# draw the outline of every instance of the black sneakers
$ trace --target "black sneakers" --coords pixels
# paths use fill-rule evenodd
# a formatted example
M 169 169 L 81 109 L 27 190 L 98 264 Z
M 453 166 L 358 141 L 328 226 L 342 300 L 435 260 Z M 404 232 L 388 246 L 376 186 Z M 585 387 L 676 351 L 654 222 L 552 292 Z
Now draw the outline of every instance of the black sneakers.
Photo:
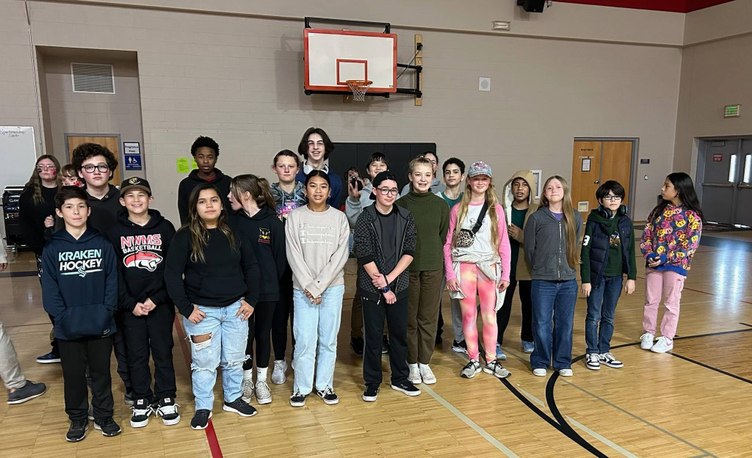
M 405 380 L 406 381 L 395 384 L 391 384 L 391 388 L 395 390 L 403 393 L 408 396 L 417 396 L 421 394 L 421 392 L 412 382 Z
M 49 353 L 39 356 L 36 358 L 36 362 L 40 364 L 45 364 L 60 363 L 61 359 L 59 355 L 53 352 L 49 352 Z
M 363 401 L 368 402 L 376 402 L 377 398 L 379 387 L 378 385 L 367 385 L 365 390 L 362 396 Z
M 207 428 L 209 420 L 212 416 L 212 412 L 207 409 L 200 409 L 195 412 L 190 425 L 192 429 L 197 430 L 202 430 Z
M 225 402 L 223 405 L 223 410 L 225 411 L 237 413 L 239 415 L 245 417 L 249 417 L 253 416 L 257 414 L 257 410 L 252 406 L 244 401 L 241 396 L 235 400 L 231 402 Z
M 94 425 L 95 429 L 101 431 L 103 436 L 108 437 L 118 436 L 121 432 L 120 426 L 116 423 L 112 417 L 108 417 L 98 422 L 95 419 Z
M 25 385 L 12 391 L 8 390 L 8 398 L 7 403 L 11 405 L 20 404 L 40 396 L 46 392 L 46 385 L 43 383 L 36 383 L 26 379 Z
M 82 440 L 85 438 L 88 427 L 88 420 L 75 420 L 71 422 L 69 429 L 66 435 L 66 441 L 71 442 L 77 442 Z
M 156 415 L 161 418 L 164 425 L 169 426 L 179 423 L 181 419 L 178 409 L 179 405 L 173 399 L 168 397 L 160 400 L 156 409 Z
M 306 395 L 301 394 L 301 393 L 296 391 L 296 392 L 291 395 L 290 400 L 290 405 L 293 407 L 301 407 L 305 406 L 306 399 Z
M 317 390 L 317 395 L 328 405 L 334 405 L 339 403 L 339 399 L 337 395 L 330 386 L 323 390 Z
M 130 419 L 130 423 L 131 427 L 135 428 L 139 428 L 144 427 L 148 425 L 149 419 L 153 412 L 153 407 L 144 399 L 138 399 L 132 408 L 132 415 Z

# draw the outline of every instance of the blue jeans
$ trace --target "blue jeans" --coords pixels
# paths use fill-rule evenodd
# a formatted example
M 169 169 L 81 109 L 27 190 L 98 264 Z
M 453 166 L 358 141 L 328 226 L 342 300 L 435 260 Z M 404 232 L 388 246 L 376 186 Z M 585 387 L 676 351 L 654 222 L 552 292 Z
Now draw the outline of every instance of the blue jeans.
M 313 391 L 315 371 L 315 386 L 317 390 L 323 390 L 328 387 L 333 387 L 333 376 L 336 362 L 337 336 L 340 326 L 344 285 L 335 285 L 327 288 L 322 295 L 322 302 L 317 305 L 312 304 L 302 290 L 295 289 L 293 293 L 294 311 L 293 331 L 295 340 L 294 355 L 294 378 L 293 391 L 306 395 Z
M 248 334 L 248 322 L 236 316 L 240 306 L 240 300 L 224 307 L 197 306 L 207 316 L 200 322 L 194 325 L 187 318 L 183 318 L 184 327 L 191 343 L 192 390 L 195 398 L 195 409 L 212 410 L 214 399 L 213 387 L 216 381 L 217 367 L 221 365 L 224 402 L 231 402 L 241 397 L 242 391 L 243 365 Z M 203 342 L 195 343 L 192 336 L 208 335 L 210 339 Z
M 602 277 L 597 285 L 593 284 L 587 302 L 587 314 L 585 324 L 585 336 L 587 347 L 587 353 L 606 353 L 610 351 L 610 342 L 613 334 L 615 309 L 621 293 L 623 278 L 620 276 Z
M 531 293 L 534 342 L 534 350 L 531 355 L 530 360 L 532 369 L 546 368 L 551 364 L 555 370 L 570 368 L 571 364 L 573 321 L 578 287 L 577 280 L 557 281 L 532 280 L 532 289 Z

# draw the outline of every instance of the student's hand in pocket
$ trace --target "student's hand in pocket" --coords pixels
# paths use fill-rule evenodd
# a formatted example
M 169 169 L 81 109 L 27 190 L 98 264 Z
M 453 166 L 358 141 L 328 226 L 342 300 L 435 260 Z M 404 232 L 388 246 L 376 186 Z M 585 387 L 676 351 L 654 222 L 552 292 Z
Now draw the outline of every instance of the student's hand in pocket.
M 193 307 L 194 307 L 193 311 L 188 318 L 188 320 L 194 324 L 197 324 L 203 320 L 206 316 L 206 314 L 198 308 L 198 306 L 194 304 Z

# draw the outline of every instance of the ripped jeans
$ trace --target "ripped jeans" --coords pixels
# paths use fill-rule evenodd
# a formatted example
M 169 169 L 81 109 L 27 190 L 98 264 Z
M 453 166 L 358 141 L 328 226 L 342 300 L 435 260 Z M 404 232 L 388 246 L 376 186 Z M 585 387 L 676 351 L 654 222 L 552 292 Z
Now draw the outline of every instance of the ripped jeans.
M 224 402 L 231 402 L 241 397 L 242 389 L 243 365 L 248 334 L 248 322 L 240 319 L 236 314 L 240 307 L 240 300 L 224 307 L 210 307 L 198 305 L 199 309 L 207 315 L 201 322 L 194 324 L 184 317 L 183 324 L 191 345 L 192 390 L 195 398 L 195 409 L 212 410 L 214 399 L 213 389 L 217 375 L 217 367 L 221 365 Z M 211 335 L 209 340 L 197 343 L 193 342 L 193 336 Z

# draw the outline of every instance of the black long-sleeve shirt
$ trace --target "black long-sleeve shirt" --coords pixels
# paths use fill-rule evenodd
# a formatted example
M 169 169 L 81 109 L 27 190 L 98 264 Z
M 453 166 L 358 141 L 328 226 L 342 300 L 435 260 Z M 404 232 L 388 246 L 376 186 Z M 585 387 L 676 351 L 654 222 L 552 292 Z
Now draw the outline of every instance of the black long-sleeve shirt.
M 193 304 L 215 307 L 227 306 L 244 297 L 250 305 L 255 306 L 258 300 L 260 285 L 260 270 L 253 251 L 248 243 L 236 238 L 236 249 L 232 248 L 228 239 L 219 229 L 209 229 L 207 244 L 204 249 L 205 262 L 194 262 L 190 259 L 191 253 L 191 243 L 190 230 L 186 226 L 177 231 L 172 241 L 167 257 L 165 280 L 169 294 L 181 314 L 188 318 L 193 310 Z

